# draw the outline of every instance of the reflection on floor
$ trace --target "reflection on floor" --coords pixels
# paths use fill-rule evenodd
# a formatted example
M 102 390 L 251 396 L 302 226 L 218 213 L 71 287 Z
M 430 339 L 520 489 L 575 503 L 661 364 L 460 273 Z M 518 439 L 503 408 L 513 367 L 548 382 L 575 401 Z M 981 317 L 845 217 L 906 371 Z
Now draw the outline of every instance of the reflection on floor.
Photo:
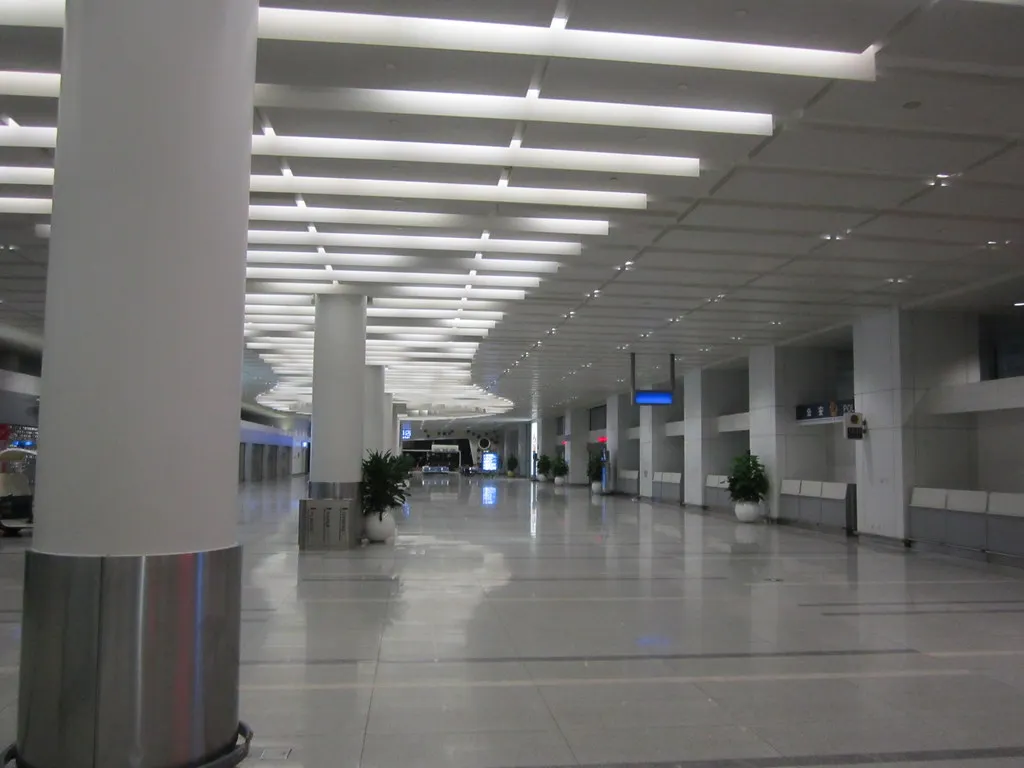
M 255 757 L 270 765 L 322 768 L 464 768 L 597 765 L 702 768 L 845 766 L 1016 768 L 1024 764 L 1024 575 L 970 562 L 853 545 L 843 539 L 778 527 L 737 525 L 726 518 L 521 481 L 437 477 L 417 485 L 401 517 L 398 543 L 323 555 L 298 555 L 294 541 L 300 481 L 242 488 L 240 535 L 246 547 L 242 650 L 242 712 L 257 732 Z M 0 563 L 0 692 L 7 707 L 0 714 L 4 738 L 13 736 L 21 569 L 20 545 L 4 543 Z

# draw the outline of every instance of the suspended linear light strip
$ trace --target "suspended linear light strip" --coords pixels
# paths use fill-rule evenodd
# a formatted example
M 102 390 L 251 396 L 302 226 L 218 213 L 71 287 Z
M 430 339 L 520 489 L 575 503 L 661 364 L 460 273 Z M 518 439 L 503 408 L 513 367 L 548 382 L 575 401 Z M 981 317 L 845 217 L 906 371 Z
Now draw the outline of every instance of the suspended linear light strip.
M 252 155 L 402 162 L 532 168 L 555 170 L 568 170 L 668 176 L 699 176 L 700 164 L 697 158 L 582 151 L 578 150 L 470 145 L 338 138 L 267 135 L 254 135 L 252 141 Z M 0 127 L 0 146 L 24 148 L 55 149 L 58 129 L 53 127 Z
M 249 264 L 311 264 L 350 267 L 402 268 L 409 269 L 419 268 L 454 269 L 503 272 L 556 273 L 560 265 L 556 262 L 521 259 L 427 256 L 363 253 L 318 253 L 299 251 L 249 250 L 246 256 Z
M 609 126 L 618 127 L 758 135 L 771 135 L 775 126 L 771 114 L 706 109 L 476 94 L 357 88 L 306 88 L 286 85 L 256 84 L 255 89 L 255 107 L 396 114 Z M 60 73 L 0 71 L 0 94 L 26 97 L 59 98 Z
M 862 54 L 658 36 L 452 20 L 274 8 L 259 9 L 259 38 L 295 41 L 446 50 L 609 61 L 683 67 L 707 68 L 838 79 L 873 80 L 875 76 L 874 50 L 870 49 Z M 1 0 L 0 5 L 0 25 L 63 27 L 64 0 Z
M 258 155 L 424 163 L 583 171 L 670 176 L 700 176 L 700 162 L 695 158 L 582 151 L 578 150 L 430 143 L 338 138 L 257 135 L 253 137 L 253 154 Z M 8 128 L 1 130 L 17 131 L 21 129 Z
M 336 270 L 329 272 L 318 269 L 256 267 L 247 267 L 246 274 L 248 279 L 326 281 L 343 281 L 347 283 L 371 283 L 423 285 L 463 285 L 467 279 L 465 275 L 428 272 L 392 272 L 361 270 Z M 490 287 L 494 286 L 522 288 L 531 288 L 539 286 L 541 279 L 534 277 L 503 275 L 478 275 L 472 279 L 476 285 Z
M 406 248 L 414 250 L 431 250 L 473 252 L 530 253 L 541 255 L 579 255 L 582 251 L 582 244 L 569 242 L 530 241 L 466 238 L 432 237 L 404 235 L 387 235 L 352 233 L 299 232 L 278 230 L 249 230 L 249 243 L 269 245 L 345 246 L 371 248 Z M 37 224 L 34 229 L 37 236 L 43 238 L 51 237 L 51 224 Z M 324 255 L 309 253 L 312 263 L 316 263 Z M 264 255 L 276 253 L 272 251 L 258 252 Z M 480 270 L 479 262 L 473 260 L 475 267 Z M 296 252 L 281 252 L 287 260 L 287 254 Z M 381 256 L 385 263 L 389 254 Z M 329 263 L 334 264 L 327 254 Z
M 512 240 L 473 238 L 439 237 L 353 233 L 300 232 L 277 230 L 250 230 L 248 236 L 250 244 L 267 244 L 377 248 L 403 248 L 417 250 L 432 250 L 476 252 L 512 253 L 547 255 L 580 255 L 583 246 L 577 242 Z
M 396 180 L 358 179 L 272 175 L 252 175 L 250 183 L 250 191 L 265 193 L 327 195 L 361 197 L 376 197 L 547 205 L 618 209 L 643 210 L 647 205 L 646 194 L 634 193 L 548 188 L 514 187 Z M 31 186 L 53 186 L 55 173 L 52 168 L 0 166 L 0 184 Z
M 600 236 L 608 234 L 610 224 L 606 221 L 570 219 L 524 217 L 482 217 L 443 213 L 311 207 L 251 205 L 249 216 L 251 221 L 280 221 L 312 223 L 369 224 L 388 226 L 448 228 L 452 229 L 467 228 L 480 229 L 487 228 Z
M 272 221 L 316 223 L 365 224 L 406 227 L 465 228 L 479 229 L 487 227 L 502 229 L 549 233 L 603 236 L 609 233 L 608 221 L 526 217 L 482 217 L 439 213 L 286 206 L 250 205 L 249 214 L 250 221 Z M 2 197 L 0 201 L 0 213 L 49 215 L 52 211 L 52 200 L 48 198 Z
M 427 285 L 420 286 L 388 285 L 370 283 L 354 286 L 343 283 L 336 285 L 313 282 L 261 282 L 251 281 L 247 286 L 247 293 L 260 292 L 281 294 L 294 293 L 298 294 L 365 295 L 373 298 L 376 304 L 378 297 L 407 299 L 414 300 L 409 306 L 431 306 L 430 299 L 461 300 L 464 296 L 469 301 L 476 299 L 499 301 L 518 301 L 525 298 L 525 290 L 489 288 L 473 288 L 468 290 L 458 287 Z

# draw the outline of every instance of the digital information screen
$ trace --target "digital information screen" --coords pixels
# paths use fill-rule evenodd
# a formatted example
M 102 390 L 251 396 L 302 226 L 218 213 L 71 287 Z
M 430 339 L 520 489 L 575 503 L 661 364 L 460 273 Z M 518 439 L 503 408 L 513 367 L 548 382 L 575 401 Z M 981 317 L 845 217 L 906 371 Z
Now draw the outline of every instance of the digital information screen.
M 635 396 L 635 405 L 673 405 L 673 391 L 636 391 Z
M 481 461 L 481 469 L 485 472 L 496 472 L 498 469 L 498 456 L 496 453 L 488 452 L 482 454 Z
M 412 429 L 411 425 L 402 425 L 400 435 L 402 440 L 412 440 Z

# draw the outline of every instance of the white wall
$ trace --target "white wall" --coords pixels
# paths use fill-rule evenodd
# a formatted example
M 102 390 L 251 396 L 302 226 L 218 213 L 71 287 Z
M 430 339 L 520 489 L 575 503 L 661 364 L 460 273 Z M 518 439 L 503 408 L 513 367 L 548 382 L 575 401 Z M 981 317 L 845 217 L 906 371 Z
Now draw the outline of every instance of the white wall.
M 1024 493 L 1024 402 L 1020 409 L 997 411 L 977 414 L 978 489 L 1006 493 Z

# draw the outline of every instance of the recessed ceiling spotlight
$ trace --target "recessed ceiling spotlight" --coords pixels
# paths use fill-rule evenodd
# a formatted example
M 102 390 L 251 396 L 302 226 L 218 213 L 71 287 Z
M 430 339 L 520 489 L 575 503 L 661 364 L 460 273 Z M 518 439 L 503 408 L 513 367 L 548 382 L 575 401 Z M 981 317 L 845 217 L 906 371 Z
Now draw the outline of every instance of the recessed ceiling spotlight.
M 775 326 L 782 326 L 784 322 L 780 321 L 772 321 L 771 320 L 770 325 Z
M 912 277 L 912 275 L 907 275 L 907 276 L 888 278 L 886 280 L 887 283 L 892 284 L 903 284 L 909 281 Z
M 740 336 L 732 336 L 731 339 L 733 341 L 742 341 L 744 337 Z

